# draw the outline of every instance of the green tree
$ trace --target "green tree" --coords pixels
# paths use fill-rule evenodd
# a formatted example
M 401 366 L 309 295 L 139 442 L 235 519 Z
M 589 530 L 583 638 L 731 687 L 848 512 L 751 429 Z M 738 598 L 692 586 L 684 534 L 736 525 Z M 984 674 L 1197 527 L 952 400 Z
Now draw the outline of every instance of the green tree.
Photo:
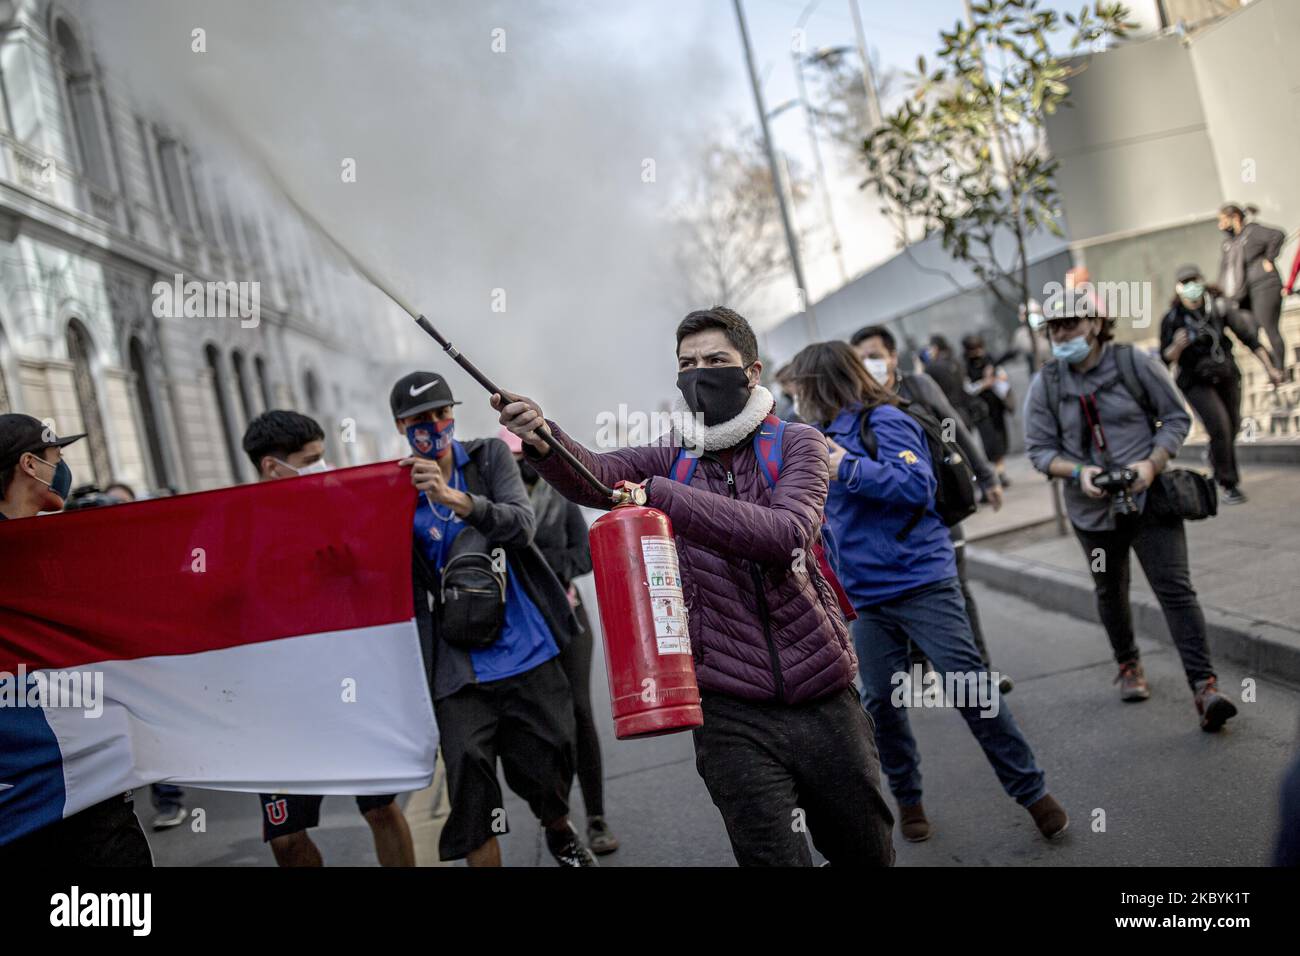
M 919 57 L 911 96 L 864 138 L 861 151 L 868 173 L 862 185 L 875 191 L 904 243 L 910 231 L 938 234 L 947 253 L 968 265 L 1006 307 L 1028 309 L 1030 296 L 1026 239 L 1040 228 L 1061 236 L 1059 198 L 1054 180 L 1059 163 L 1046 152 L 1045 119 L 1069 103 L 1069 79 L 1087 67 L 1087 53 L 1101 48 L 1109 38 L 1122 38 L 1134 28 L 1122 3 L 1099 2 L 1063 16 L 1033 0 L 983 0 L 971 4 L 969 21 L 942 32 L 933 70 Z M 1067 43 L 1054 48 L 1049 40 L 1064 28 L 1070 29 Z M 1011 261 L 1003 261 L 1007 235 L 1015 240 Z

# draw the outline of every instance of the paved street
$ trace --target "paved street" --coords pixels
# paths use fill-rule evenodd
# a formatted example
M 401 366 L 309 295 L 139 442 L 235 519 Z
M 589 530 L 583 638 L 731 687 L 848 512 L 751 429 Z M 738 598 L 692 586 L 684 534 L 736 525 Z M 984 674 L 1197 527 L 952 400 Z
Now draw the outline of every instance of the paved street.
M 1276 789 L 1284 765 L 1296 751 L 1300 693 L 1279 683 L 1259 680 L 1257 703 L 1242 705 L 1242 714 L 1218 737 L 1198 730 L 1190 698 L 1171 646 L 1147 640 L 1141 642 L 1154 697 L 1143 704 L 1122 705 L 1111 683 L 1113 669 L 1101 629 L 986 589 L 977 589 L 995 664 L 1013 675 L 1018 685 L 1008 701 L 1040 759 L 1052 789 L 1071 813 L 1071 828 L 1062 843 L 1048 846 L 1036 833 L 1027 814 L 1003 795 L 993 774 L 957 714 L 941 709 L 911 712 L 924 763 L 927 807 L 936 833 L 926 845 L 897 844 L 899 865 L 1260 865 L 1267 861 L 1276 824 Z M 601 861 L 606 866 L 734 866 L 720 818 L 695 771 L 688 735 L 627 742 L 613 741 L 602 662 L 598 658 L 593 677 L 605 740 L 608 816 L 624 847 Z M 271 852 L 261 844 L 257 803 L 252 795 L 191 791 L 190 802 L 207 810 L 207 833 L 195 834 L 184 828 L 150 836 L 157 862 L 163 865 L 272 865 Z M 348 797 L 325 799 L 321 827 L 313 833 L 328 864 L 375 865 L 369 831 Z M 511 795 L 506 807 L 513 830 L 502 842 L 507 866 L 552 865 L 525 805 Z M 1224 686 L 1239 687 L 1243 674 L 1225 666 L 1220 673 Z M 1105 811 L 1105 832 L 1094 832 L 1090 823 L 1097 810 Z

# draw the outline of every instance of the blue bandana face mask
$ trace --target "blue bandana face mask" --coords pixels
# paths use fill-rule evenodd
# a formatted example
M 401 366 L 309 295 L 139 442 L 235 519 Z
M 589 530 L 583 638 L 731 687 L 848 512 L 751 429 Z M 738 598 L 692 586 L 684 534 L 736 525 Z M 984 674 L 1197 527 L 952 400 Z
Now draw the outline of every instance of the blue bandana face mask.
M 434 423 L 423 422 L 408 426 L 406 433 L 410 447 L 415 455 L 429 459 L 438 459 L 444 457 L 450 450 L 454 434 L 454 419 L 448 419 Z
M 1091 349 L 1086 333 L 1062 342 L 1053 342 L 1052 347 L 1053 357 L 1068 364 L 1077 364 L 1087 357 Z

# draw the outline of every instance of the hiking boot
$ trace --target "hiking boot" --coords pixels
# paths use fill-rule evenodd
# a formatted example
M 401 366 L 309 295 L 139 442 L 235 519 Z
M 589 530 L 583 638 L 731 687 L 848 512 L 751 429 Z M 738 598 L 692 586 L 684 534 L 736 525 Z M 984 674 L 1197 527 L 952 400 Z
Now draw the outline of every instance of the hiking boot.
M 1026 808 L 1043 836 L 1050 840 L 1057 838 L 1068 828 L 1069 820 L 1065 810 L 1053 796 L 1048 793 Z
M 565 867 L 595 867 L 599 865 L 592 853 L 582 842 L 572 824 L 571 822 L 562 830 L 544 828 L 547 848 L 558 864 Z
M 592 852 L 598 855 L 604 855 L 616 851 L 620 845 L 618 840 L 613 834 L 603 816 L 593 816 L 588 819 L 587 829 L 588 845 Z
M 1217 689 L 1217 677 L 1211 676 L 1203 680 L 1196 682 L 1194 700 L 1197 711 L 1201 718 L 1200 725 L 1202 730 L 1208 732 L 1217 732 L 1227 720 L 1236 715 L 1237 709 L 1233 703 Z
M 925 815 L 922 805 L 918 804 L 911 806 L 899 806 L 899 812 L 900 830 L 903 838 L 909 842 L 923 842 L 929 839 L 931 835 L 931 826 Z
M 1150 697 L 1150 691 L 1140 661 L 1135 660 L 1121 663 L 1118 675 L 1114 682 L 1120 684 L 1121 701 L 1129 702 L 1144 701 Z
M 1247 496 L 1236 486 L 1223 486 L 1220 490 L 1220 502 L 1226 505 L 1236 505 L 1248 502 Z

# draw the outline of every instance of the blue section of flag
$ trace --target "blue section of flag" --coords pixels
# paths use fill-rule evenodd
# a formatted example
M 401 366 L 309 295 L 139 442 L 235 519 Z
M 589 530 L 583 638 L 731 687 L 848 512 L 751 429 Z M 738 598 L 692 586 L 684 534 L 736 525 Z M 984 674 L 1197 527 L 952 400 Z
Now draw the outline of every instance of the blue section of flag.
M 6 706 L 0 707 L 0 845 L 62 819 L 66 796 L 63 772 L 63 760 L 59 745 L 42 708 Z

